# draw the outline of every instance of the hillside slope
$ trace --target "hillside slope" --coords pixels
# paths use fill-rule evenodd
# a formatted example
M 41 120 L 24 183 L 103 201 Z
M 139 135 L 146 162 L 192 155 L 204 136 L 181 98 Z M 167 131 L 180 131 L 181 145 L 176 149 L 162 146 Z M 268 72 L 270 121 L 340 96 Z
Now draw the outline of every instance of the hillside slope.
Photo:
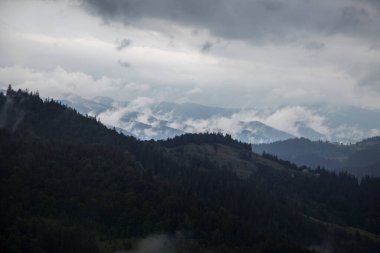
M 137 239 L 154 234 L 163 234 L 171 238 L 170 252 L 310 252 L 329 241 L 329 248 L 334 252 L 377 252 L 380 247 L 378 236 L 380 232 L 379 179 L 365 178 L 359 185 L 356 178 L 345 174 L 337 175 L 323 170 L 313 171 L 267 156 L 261 156 L 251 153 L 249 145 L 234 141 L 231 137 L 220 134 L 201 134 L 185 135 L 163 142 L 148 141 L 143 142 L 108 129 L 95 119 L 82 116 L 74 110 L 53 101 L 42 101 L 37 94 L 29 94 L 10 90 L 6 96 L 0 95 L 0 138 L 1 214 L 0 245 L 2 252 L 111 252 L 133 248 Z M 349 227 L 359 228 L 367 233 L 351 233 Z

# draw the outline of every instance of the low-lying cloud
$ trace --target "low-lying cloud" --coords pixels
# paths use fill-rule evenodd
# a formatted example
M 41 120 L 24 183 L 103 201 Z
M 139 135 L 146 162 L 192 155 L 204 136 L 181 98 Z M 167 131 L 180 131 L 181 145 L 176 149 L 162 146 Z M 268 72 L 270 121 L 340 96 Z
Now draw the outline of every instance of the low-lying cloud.
M 139 240 L 135 246 L 130 250 L 126 251 L 122 250 L 116 252 L 118 253 L 173 253 L 177 252 L 190 253 L 195 251 L 193 250 L 199 250 L 199 243 L 194 240 L 191 232 L 186 232 L 178 231 L 173 234 L 153 234 Z M 207 251 L 203 250 L 202 252 L 209 252 L 207 249 Z
M 298 106 L 290 106 L 271 111 L 270 113 L 264 113 L 260 110 L 246 109 L 225 115 L 220 115 L 216 114 L 208 118 L 182 118 L 172 112 L 174 111 L 155 112 L 153 107 L 159 104 L 159 102 L 147 97 L 139 97 L 126 105 L 112 108 L 98 115 L 101 121 L 108 125 L 116 126 L 132 132 L 137 122 L 156 127 L 164 126 L 190 133 L 211 132 L 221 132 L 230 134 L 236 136 L 243 131 L 245 127 L 245 123 L 258 121 L 276 129 L 283 131 L 298 137 L 302 135 L 299 131 L 300 122 L 305 125 L 320 133 L 328 138 L 331 131 L 325 124 L 325 119 L 312 110 Z M 155 130 L 150 128 L 145 130 L 149 137 L 155 136 L 155 133 L 148 132 Z
M 224 110 L 212 113 L 208 116 L 197 116 L 199 108 L 192 111 L 194 117 L 186 116 L 177 111 L 178 105 L 174 105 L 164 110 L 156 110 L 155 108 L 162 108 L 160 102 L 150 98 L 140 97 L 124 105 L 117 104 L 112 108 L 98 115 L 101 121 L 106 124 L 112 126 L 116 126 L 142 139 L 157 139 L 165 138 L 184 133 L 222 132 L 230 134 L 237 139 L 242 138 L 242 133 L 249 131 L 253 134 L 259 134 L 263 127 L 261 123 L 290 135 L 289 136 L 313 138 L 348 143 L 358 141 L 371 136 L 375 136 L 380 134 L 380 129 L 374 128 L 367 130 L 356 125 L 339 124 L 337 125 L 331 124 L 331 118 L 327 118 L 319 112 L 309 108 L 300 106 L 287 106 L 274 109 L 252 109 L 248 108 L 240 110 Z M 256 136 L 245 137 L 245 141 L 260 142 L 266 142 L 271 140 L 270 138 L 262 139 Z
M 166 235 L 160 234 L 162 235 L 152 235 L 145 238 L 138 242 L 138 244 L 136 248 L 129 251 L 124 252 L 127 253 L 172 253 L 176 252 L 176 239 L 167 235 Z

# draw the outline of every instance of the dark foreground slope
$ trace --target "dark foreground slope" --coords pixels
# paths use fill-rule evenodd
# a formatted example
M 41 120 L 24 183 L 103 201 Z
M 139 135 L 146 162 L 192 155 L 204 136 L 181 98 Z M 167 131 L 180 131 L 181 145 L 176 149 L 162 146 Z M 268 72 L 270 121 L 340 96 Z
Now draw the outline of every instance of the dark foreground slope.
M 43 101 L 36 95 L 9 90 L 7 96 L 0 95 L 0 177 L 1 181 L 0 218 L 0 252 L 109 252 L 155 246 L 165 252 L 306 252 L 330 250 L 334 252 L 377 252 L 380 248 L 379 236 L 380 230 L 379 179 L 365 178 L 359 186 L 357 179 L 346 174 L 336 175 L 323 170 L 315 171 L 303 170 L 286 162 L 253 154 L 248 145 L 234 141 L 228 136 L 216 134 L 186 135 L 163 142 L 142 142 L 108 129 L 94 119 L 82 116 L 71 109 L 52 101 Z M 149 238 L 139 243 L 139 238 Z
M 380 137 L 373 137 L 357 143 L 349 145 L 345 145 L 319 141 L 312 141 L 303 138 L 293 139 L 266 144 L 260 144 L 252 145 L 253 151 L 261 154 L 263 152 L 269 153 L 278 156 L 279 158 L 291 161 L 299 165 L 304 165 L 315 168 L 315 167 L 320 166 L 335 171 L 346 171 L 356 176 L 361 177 L 368 175 L 380 177 Z

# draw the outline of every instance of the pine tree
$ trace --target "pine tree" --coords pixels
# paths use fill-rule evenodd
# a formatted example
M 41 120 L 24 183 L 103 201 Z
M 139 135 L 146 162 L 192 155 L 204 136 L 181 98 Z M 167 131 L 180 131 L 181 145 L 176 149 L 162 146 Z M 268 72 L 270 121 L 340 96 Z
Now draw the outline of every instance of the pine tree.
M 13 91 L 12 88 L 11 84 L 9 84 L 7 89 L 6 94 L 7 96 L 12 94 Z

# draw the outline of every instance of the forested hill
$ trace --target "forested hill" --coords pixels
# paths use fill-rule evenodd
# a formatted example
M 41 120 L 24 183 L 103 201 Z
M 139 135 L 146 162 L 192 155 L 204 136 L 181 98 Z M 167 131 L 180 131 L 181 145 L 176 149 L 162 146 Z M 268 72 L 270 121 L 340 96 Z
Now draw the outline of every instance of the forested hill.
M 346 174 L 335 174 L 324 170 L 312 171 L 272 157 L 256 155 L 247 146 L 221 134 L 186 135 L 162 142 L 148 141 L 143 142 L 108 129 L 94 118 L 82 116 L 74 110 L 49 99 L 44 101 L 36 94 L 8 89 L 6 96 L 0 93 L 0 177 L 1 181 L 0 218 L 0 252 L 110 252 L 130 250 L 153 241 L 164 252 L 378 252 L 380 248 L 380 179 L 365 177 L 359 185 L 357 178 Z
M 266 152 L 278 156 L 279 158 L 291 161 L 299 165 L 306 165 L 314 168 L 320 166 L 333 171 L 346 171 L 359 177 L 370 175 L 380 177 L 380 137 L 373 137 L 357 143 L 349 145 L 345 145 L 320 141 L 312 141 L 303 138 L 293 139 L 266 144 L 262 144 L 252 145 L 253 151 L 259 153 Z

